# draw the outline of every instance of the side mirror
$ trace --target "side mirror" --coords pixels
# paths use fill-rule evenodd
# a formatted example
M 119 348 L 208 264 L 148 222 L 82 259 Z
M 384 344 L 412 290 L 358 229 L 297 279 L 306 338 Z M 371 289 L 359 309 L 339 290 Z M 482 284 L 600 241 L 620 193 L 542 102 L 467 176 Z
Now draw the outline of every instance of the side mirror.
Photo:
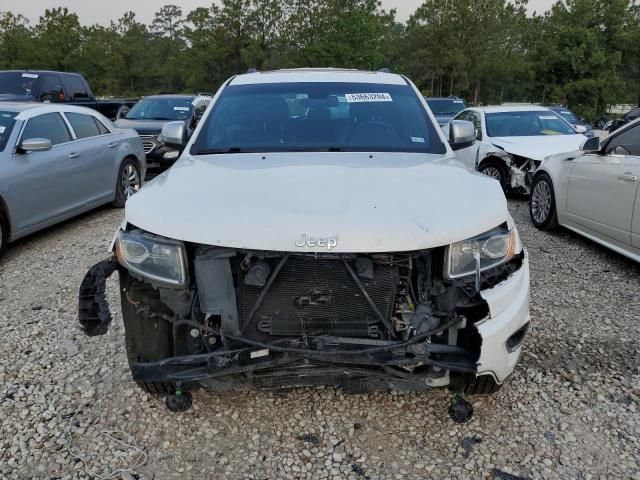
M 167 146 L 175 149 L 182 150 L 186 143 L 186 134 L 187 130 L 185 122 L 181 121 L 167 122 L 163 127 L 160 136 L 160 141 Z
M 586 126 L 582 125 L 576 125 L 574 128 L 577 133 L 579 134 L 583 134 L 587 132 L 588 130 Z
M 27 139 L 22 141 L 19 146 L 19 151 L 24 153 L 50 151 L 52 148 L 52 144 L 51 140 L 42 138 L 34 138 L 32 139 Z
M 588 152 L 598 152 L 600 149 L 600 140 L 598 136 L 593 136 L 595 137 L 589 138 L 583 143 L 581 147 L 581 151 Z
M 450 122 L 449 142 L 451 147 L 454 151 L 472 146 L 476 140 L 476 131 L 475 126 L 472 122 L 461 120 L 454 120 Z

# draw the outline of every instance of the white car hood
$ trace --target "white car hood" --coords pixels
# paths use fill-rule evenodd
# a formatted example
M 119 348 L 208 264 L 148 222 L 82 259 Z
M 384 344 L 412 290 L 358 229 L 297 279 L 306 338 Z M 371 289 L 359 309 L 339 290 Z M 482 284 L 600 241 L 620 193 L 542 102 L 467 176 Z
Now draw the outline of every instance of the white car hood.
M 583 134 L 576 134 L 574 135 L 559 135 L 537 136 L 511 137 L 495 137 L 490 139 L 491 144 L 502 148 L 508 153 L 539 161 L 543 160 L 547 157 L 555 154 L 575 151 L 580 149 L 580 147 L 587 139 Z
M 126 221 L 139 228 L 162 236 L 195 243 L 246 249 L 280 251 L 327 252 L 327 246 L 297 246 L 303 234 L 309 237 L 335 239 L 331 252 L 390 252 L 420 250 L 445 245 L 477 235 L 506 222 L 509 217 L 506 201 L 498 182 L 465 168 L 454 159 L 420 154 L 318 153 L 240 154 L 201 156 L 191 156 L 185 153 L 172 168 L 150 182 L 126 203 Z

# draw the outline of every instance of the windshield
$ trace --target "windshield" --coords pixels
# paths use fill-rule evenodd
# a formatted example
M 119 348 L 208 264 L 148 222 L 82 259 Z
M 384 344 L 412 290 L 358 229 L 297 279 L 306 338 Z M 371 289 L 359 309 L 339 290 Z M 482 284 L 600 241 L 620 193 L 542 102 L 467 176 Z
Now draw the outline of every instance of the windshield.
M 554 110 L 555 112 L 559 114 L 568 122 L 574 124 L 578 122 L 577 118 L 571 111 L 563 109 L 564 110 Z
M 35 89 L 38 76 L 37 74 L 14 72 L 0 72 L 0 94 L 6 94 L 31 96 Z
M 407 85 L 391 85 L 383 84 L 310 82 L 306 83 L 283 83 L 229 86 L 225 88 L 205 122 L 191 150 L 192 154 L 289 151 L 392 151 L 445 154 L 446 149 L 414 91 Z
M 191 98 L 150 98 L 148 99 L 143 99 L 133 106 L 126 116 L 126 119 L 133 120 L 156 120 L 177 121 L 189 119 L 193 107 Z
M 3 151 L 7 143 L 15 122 L 16 112 L 8 112 L 0 111 L 0 151 Z
M 460 112 L 466 108 L 464 101 L 459 99 L 426 99 L 427 103 L 432 111 L 434 115 L 454 115 Z
M 486 113 L 486 120 L 487 132 L 490 137 L 544 136 L 553 135 L 571 135 L 576 133 L 569 124 L 552 111 L 516 111 L 512 112 L 508 112 Z

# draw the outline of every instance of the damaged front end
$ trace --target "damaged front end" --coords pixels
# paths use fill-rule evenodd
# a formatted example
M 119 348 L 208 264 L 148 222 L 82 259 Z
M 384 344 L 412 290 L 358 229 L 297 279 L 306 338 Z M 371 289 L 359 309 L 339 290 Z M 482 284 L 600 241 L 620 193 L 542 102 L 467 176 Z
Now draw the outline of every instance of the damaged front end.
M 490 152 L 484 161 L 497 159 L 505 165 L 507 175 L 506 182 L 506 186 L 510 192 L 529 195 L 534 173 L 540 165 L 541 161 L 506 152 L 501 146 L 494 145 L 498 150 Z
M 218 391 L 247 387 L 268 389 L 327 384 L 358 390 L 396 389 L 413 391 L 446 386 L 461 389 L 477 374 L 484 341 L 477 327 L 491 318 L 490 307 L 482 295 L 525 267 L 525 250 L 512 251 L 508 259 L 499 263 L 484 263 L 476 252 L 476 264 L 458 266 L 460 275 L 451 275 L 453 246 L 414 252 L 360 254 L 275 252 L 216 247 L 175 242 L 134 230 L 122 233 L 116 245 L 117 256 L 92 267 L 81 287 L 79 317 L 87 335 L 105 334 L 110 318 L 104 297 L 104 281 L 118 268 L 127 351 L 134 380 L 144 383 L 162 383 L 199 386 Z M 487 242 L 482 248 L 497 249 Z M 468 245 L 460 245 L 463 256 Z

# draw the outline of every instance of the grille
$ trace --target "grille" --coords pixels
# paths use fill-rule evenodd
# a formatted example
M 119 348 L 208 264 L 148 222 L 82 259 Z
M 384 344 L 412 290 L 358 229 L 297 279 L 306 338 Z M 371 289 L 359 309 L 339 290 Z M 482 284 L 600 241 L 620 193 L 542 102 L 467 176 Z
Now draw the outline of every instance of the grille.
M 315 258 L 311 256 L 291 256 L 284 265 L 249 323 L 249 316 L 264 288 L 244 285 L 244 275 L 240 273 L 239 286 L 239 297 L 240 313 L 244 329 L 248 332 L 255 331 L 276 336 L 319 335 L 327 334 L 339 336 L 379 338 L 380 329 L 379 319 L 340 258 Z M 358 278 L 377 308 L 386 318 L 390 317 L 398 281 L 398 266 L 375 264 L 373 279 Z M 281 258 L 267 260 L 273 273 Z
M 143 147 L 146 155 L 147 154 L 148 154 L 155 149 L 156 145 L 154 141 L 154 135 L 140 135 L 140 137 L 143 141 Z

